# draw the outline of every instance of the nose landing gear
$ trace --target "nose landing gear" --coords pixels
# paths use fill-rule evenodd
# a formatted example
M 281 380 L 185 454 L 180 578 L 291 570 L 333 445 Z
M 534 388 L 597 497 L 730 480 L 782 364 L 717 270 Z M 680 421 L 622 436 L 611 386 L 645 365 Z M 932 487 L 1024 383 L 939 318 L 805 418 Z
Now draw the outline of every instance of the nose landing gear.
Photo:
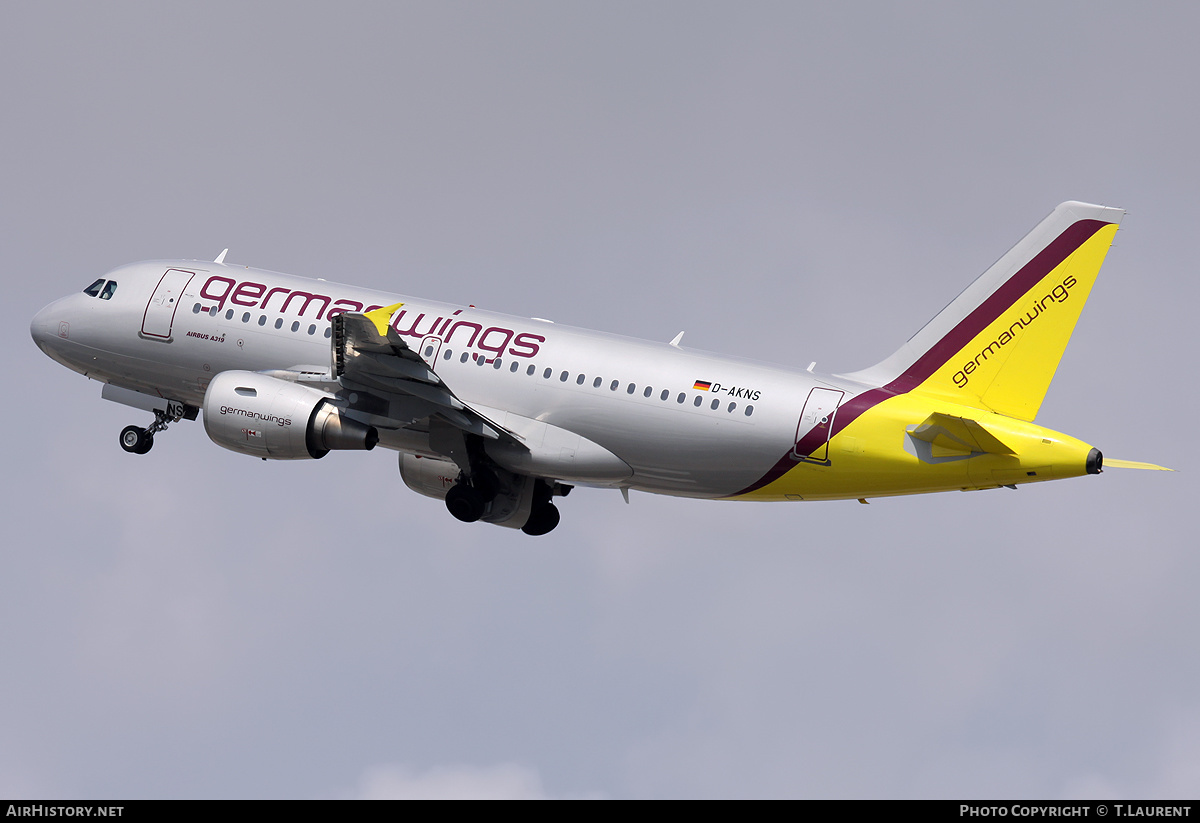
M 149 427 L 145 428 L 131 425 L 124 428 L 120 435 L 120 444 L 122 449 L 127 452 L 137 454 L 145 454 L 150 451 L 154 443 L 154 435 L 158 432 L 166 430 L 170 422 L 174 422 L 181 419 L 182 415 L 172 415 L 168 412 L 154 410 L 155 420 Z
M 127 452 L 137 454 L 145 454 L 153 447 L 153 435 L 146 429 L 132 425 L 124 428 L 120 435 L 120 446 Z

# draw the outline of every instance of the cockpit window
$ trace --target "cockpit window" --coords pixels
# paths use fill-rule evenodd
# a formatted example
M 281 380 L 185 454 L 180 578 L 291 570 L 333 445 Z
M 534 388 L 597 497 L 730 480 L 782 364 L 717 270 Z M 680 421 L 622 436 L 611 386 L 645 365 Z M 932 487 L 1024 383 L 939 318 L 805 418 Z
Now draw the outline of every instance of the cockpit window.
M 106 281 L 102 278 L 98 279 L 85 289 L 84 288 L 84 293 L 96 298 L 99 294 L 101 289 L 105 282 Z
M 109 300 L 114 295 L 117 287 L 116 281 L 109 280 L 105 285 L 100 295 L 100 299 Z

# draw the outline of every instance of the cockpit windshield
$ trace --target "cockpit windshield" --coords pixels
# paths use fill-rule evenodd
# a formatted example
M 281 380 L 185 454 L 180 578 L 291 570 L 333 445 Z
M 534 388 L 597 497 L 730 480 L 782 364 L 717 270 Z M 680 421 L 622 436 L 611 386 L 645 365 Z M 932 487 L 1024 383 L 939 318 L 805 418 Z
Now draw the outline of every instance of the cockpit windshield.
M 88 287 L 84 289 L 84 293 L 90 296 L 106 300 L 111 299 L 115 293 L 117 286 L 116 281 L 108 280 L 101 278 L 95 281 Z

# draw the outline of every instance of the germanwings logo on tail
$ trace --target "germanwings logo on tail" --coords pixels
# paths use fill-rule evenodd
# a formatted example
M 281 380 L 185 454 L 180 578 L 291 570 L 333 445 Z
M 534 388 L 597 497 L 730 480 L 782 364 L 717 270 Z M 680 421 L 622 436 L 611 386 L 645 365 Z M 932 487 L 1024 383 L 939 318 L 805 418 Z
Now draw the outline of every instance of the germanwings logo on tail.
M 1034 301 L 1033 310 L 1028 310 L 1007 329 L 1003 331 L 990 343 L 964 364 L 953 376 L 954 383 L 960 388 L 965 388 L 969 382 L 969 376 L 992 355 L 998 354 L 1000 349 L 1017 339 L 1021 331 L 1040 317 L 1047 307 L 1047 303 L 1053 304 L 1065 302 L 1068 298 L 1072 287 L 1076 286 L 1078 281 L 1068 274 L 1065 279 L 1039 301 Z

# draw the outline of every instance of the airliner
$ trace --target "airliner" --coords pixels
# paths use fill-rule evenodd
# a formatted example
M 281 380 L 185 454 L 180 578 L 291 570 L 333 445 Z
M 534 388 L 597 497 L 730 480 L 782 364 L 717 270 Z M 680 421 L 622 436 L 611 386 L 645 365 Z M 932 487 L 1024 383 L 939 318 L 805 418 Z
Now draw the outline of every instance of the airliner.
M 1101 472 L 1106 463 L 1099 449 L 1033 422 L 1124 213 L 1121 209 L 1068 201 L 1059 206 L 893 354 L 866 370 L 837 375 L 710 354 L 685 347 L 680 334 L 668 343 L 640 340 L 521 317 L 245 267 L 224 261 L 154 260 L 122 266 L 41 310 L 30 323 L 33 340 L 51 359 L 102 384 L 102 397 L 154 414 L 149 426 L 127 426 L 119 436 L 124 451 L 144 455 L 170 423 L 202 417 L 208 437 L 229 450 L 264 459 L 317 459 L 334 450 L 370 450 L 378 445 L 399 452 L 399 475 L 412 490 L 442 500 L 453 517 L 546 534 L 560 523 L 555 499 L 580 486 L 722 500 L 813 501 L 1008 487 Z M 1109 460 L 1106 465 L 1160 470 L 1152 464 Z

